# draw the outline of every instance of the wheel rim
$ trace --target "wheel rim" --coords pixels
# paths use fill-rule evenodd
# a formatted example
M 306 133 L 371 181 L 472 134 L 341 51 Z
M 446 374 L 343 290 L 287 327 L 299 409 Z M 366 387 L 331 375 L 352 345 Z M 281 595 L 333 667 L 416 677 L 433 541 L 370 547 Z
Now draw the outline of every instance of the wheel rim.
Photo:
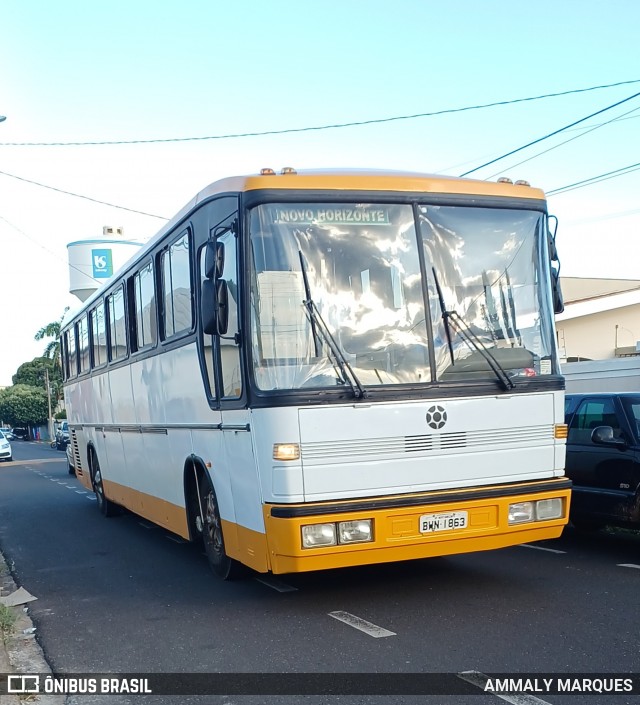
M 221 522 L 213 492 L 209 492 L 206 497 L 205 502 L 205 524 L 204 531 L 207 544 L 219 560 L 224 554 Z
M 100 469 L 99 464 L 95 463 L 94 468 L 94 475 L 93 479 L 94 491 L 99 507 L 102 507 L 104 503 L 104 497 L 102 483 L 101 473 Z

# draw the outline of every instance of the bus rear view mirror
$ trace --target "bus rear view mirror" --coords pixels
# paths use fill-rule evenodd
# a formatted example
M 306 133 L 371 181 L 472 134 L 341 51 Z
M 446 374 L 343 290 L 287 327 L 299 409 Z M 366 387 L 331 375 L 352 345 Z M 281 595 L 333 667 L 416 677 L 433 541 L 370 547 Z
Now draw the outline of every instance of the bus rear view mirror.
M 216 285 L 212 279 L 208 278 L 202 281 L 201 294 L 201 316 L 203 332 L 210 335 L 215 335 L 217 332 L 216 325 L 217 321 L 216 300 Z
M 551 278 L 554 313 L 559 314 L 564 311 L 564 302 L 560 283 L 559 270 L 552 266 L 551 271 Z
M 201 314 L 203 333 L 210 335 L 222 335 L 226 334 L 228 327 L 228 316 L 229 312 L 228 299 L 228 291 L 227 282 L 224 280 L 215 281 L 211 279 L 206 279 L 202 281 L 201 296 Z
M 216 282 L 216 297 L 217 301 L 216 312 L 216 321 L 217 333 L 222 336 L 227 333 L 229 312 L 228 297 L 228 288 L 226 280 L 221 279 Z
M 204 274 L 207 279 L 218 279 L 222 274 L 224 267 L 225 252 L 224 243 L 220 242 L 210 241 L 206 243 L 205 264 L 205 270 Z

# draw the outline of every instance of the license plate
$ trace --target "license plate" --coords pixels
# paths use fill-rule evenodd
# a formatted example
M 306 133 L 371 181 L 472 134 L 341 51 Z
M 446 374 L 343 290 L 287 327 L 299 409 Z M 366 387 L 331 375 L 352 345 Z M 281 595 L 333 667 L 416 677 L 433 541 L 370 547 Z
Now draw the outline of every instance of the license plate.
M 468 512 L 464 511 L 456 511 L 452 512 L 447 512 L 421 515 L 419 522 L 420 533 L 433 533 L 442 531 L 463 529 L 467 527 L 468 523 Z

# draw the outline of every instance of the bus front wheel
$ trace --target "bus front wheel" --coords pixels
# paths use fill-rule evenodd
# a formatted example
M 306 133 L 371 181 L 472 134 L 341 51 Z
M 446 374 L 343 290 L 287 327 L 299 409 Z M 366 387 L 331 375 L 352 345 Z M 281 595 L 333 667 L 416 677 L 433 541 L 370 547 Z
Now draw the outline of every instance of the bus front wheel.
M 102 476 L 98 458 L 93 450 L 90 455 L 90 462 L 92 486 L 96 497 L 98 508 L 102 514 L 106 517 L 114 516 L 119 513 L 119 507 L 105 496 Z
M 203 519 L 203 536 L 205 551 L 210 565 L 214 572 L 224 580 L 232 580 L 241 576 L 243 572 L 243 566 L 226 554 L 225 550 L 221 519 L 216 496 L 210 481 L 206 478 L 202 492 L 201 504 Z

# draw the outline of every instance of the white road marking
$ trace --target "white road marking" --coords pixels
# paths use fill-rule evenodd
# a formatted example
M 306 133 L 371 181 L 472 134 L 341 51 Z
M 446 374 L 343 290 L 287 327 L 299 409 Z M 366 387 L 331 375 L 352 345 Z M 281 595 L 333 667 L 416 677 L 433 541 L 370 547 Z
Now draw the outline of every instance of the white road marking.
M 485 686 L 489 679 L 485 674 L 477 671 L 466 671 L 457 674 L 459 678 L 477 687 L 482 690 L 508 702 L 514 705 L 551 705 L 546 701 L 528 694 L 508 694 L 498 693 L 491 690 L 485 691 Z
M 144 528 L 149 530 L 152 529 L 158 528 L 156 526 L 143 521 L 138 521 L 138 524 Z
M 85 495 L 88 493 L 86 491 L 82 490 L 76 490 L 74 491 L 78 494 Z
M 179 537 L 175 536 L 165 535 L 165 538 L 179 544 L 183 544 L 188 542 Z
M 97 498 L 94 496 L 96 495 L 85 495 L 85 498 L 92 501 L 97 501 Z
M 636 569 L 640 569 L 640 565 L 636 564 L 617 564 L 618 567 L 632 568 Z
M 274 578 L 268 578 L 256 577 L 255 580 L 260 583 L 265 585 L 281 593 L 291 592 L 298 591 L 298 589 L 283 582 Z
M 553 553 L 558 554 L 564 554 L 567 552 L 561 550 L 548 548 L 544 547 L 527 544 L 520 544 L 519 546 L 521 547 L 539 550 Z
M 329 616 L 369 635 L 375 638 L 381 638 L 397 635 L 393 632 L 378 626 L 352 614 L 344 611 L 335 611 L 328 613 Z

